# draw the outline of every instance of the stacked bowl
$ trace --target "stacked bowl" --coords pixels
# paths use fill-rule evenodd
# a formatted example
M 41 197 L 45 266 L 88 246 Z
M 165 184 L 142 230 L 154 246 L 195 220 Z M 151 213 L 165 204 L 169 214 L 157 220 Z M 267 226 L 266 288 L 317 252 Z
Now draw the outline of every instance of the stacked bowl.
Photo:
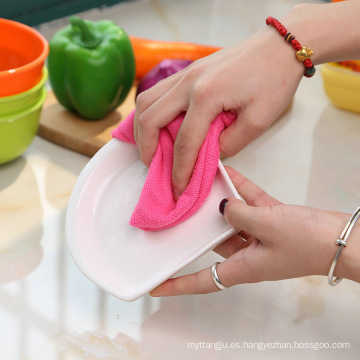
M 44 65 L 49 49 L 46 39 L 34 29 L 18 22 L 0 18 L 0 136 L 0 164 L 8 162 L 18 157 L 26 150 L 33 140 L 38 130 L 41 110 L 47 94 L 45 85 L 48 75 L 47 69 Z
M 325 92 L 333 104 L 339 108 L 355 112 L 360 112 L 360 70 L 342 66 L 341 63 L 330 63 L 322 65 L 321 70 Z M 358 63 L 358 61 L 349 61 L 346 63 Z

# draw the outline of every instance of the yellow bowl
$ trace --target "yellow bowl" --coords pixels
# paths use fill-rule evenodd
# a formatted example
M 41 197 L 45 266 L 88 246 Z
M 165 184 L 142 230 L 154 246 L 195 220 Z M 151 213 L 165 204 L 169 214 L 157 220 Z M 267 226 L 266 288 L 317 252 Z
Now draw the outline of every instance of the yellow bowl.
M 40 81 L 31 89 L 21 93 L 12 96 L 0 97 L 0 117 L 4 117 L 12 114 L 16 114 L 25 110 L 26 110 L 36 103 L 42 96 L 43 88 L 48 77 L 48 71 L 46 67 L 44 67 L 42 73 L 42 77 Z
M 18 113 L 0 118 L 0 164 L 8 162 L 20 156 L 28 147 L 32 142 L 38 130 L 39 123 L 42 106 L 46 98 L 47 94 L 46 88 L 43 86 L 41 96 L 37 102 L 28 109 Z
M 340 108 L 356 112 L 360 112 L 360 73 L 340 66 L 334 63 L 331 63 L 322 65 L 321 70 L 325 92 L 334 105 Z

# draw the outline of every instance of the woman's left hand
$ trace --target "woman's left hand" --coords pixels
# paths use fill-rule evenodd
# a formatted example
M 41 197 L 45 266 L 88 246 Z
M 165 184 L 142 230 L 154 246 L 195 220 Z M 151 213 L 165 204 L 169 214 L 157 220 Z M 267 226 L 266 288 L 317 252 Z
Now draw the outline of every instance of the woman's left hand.
M 239 233 L 218 246 L 213 250 L 227 260 L 217 266 L 217 272 L 221 282 L 227 287 L 243 283 L 254 283 L 263 281 L 287 279 L 311 275 L 327 275 L 338 248 L 335 244 L 336 239 L 344 227 L 350 216 L 344 213 L 324 211 L 302 206 L 286 205 L 270 196 L 242 175 L 231 168 L 227 167 L 227 171 L 239 194 L 243 197 L 247 204 L 235 198 L 228 199 L 224 214 L 226 220 L 236 229 L 242 229 Z M 167 296 L 206 293 L 214 292 L 219 290 L 212 279 L 210 267 L 195 273 L 167 280 L 151 292 L 151 296 Z M 335 270 L 335 276 L 346 277 L 346 259 L 342 258 Z

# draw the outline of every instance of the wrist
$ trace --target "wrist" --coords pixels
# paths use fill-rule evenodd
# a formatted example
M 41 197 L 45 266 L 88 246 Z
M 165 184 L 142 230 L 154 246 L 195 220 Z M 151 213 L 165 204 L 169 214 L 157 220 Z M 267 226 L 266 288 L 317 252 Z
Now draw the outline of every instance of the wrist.
M 277 68 L 280 69 L 281 73 L 287 73 L 286 77 L 290 82 L 292 78 L 297 79 L 296 83 L 300 82 L 304 74 L 304 67 L 303 63 L 297 60 L 296 55 L 296 51 L 292 47 L 292 46 L 285 41 L 284 37 L 279 34 L 278 30 L 271 26 L 267 26 L 263 31 L 265 33 L 264 35 L 267 44 L 271 44 L 271 46 L 268 46 L 269 52 L 269 60 L 276 56 L 276 60 Z
M 330 62 L 360 58 L 360 28 L 358 24 L 358 15 L 360 11 L 360 1 L 349 1 L 326 4 L 303 4 L 295 6 L 281 21 L 288 30 L 294 34 L 301 44 L 312 49 L 315 53 L 310 57 L 314 65 Z
M 275 18 L 270 16 L 266 20 L 266 24 L 275 28 L 284 39 L 288 43 L 290 44 L 292 48 L 296 51 L 295 53 L 297 60 L 301 61 L 305 67 L 304 76 L 308 78 L 313 76 L 316 70 L 310 58 L 311 55 L 313 55 L 313 51 L 309 48 L 301 45 L 301 44 L 292 33 L 288 31 L 284 25 Z

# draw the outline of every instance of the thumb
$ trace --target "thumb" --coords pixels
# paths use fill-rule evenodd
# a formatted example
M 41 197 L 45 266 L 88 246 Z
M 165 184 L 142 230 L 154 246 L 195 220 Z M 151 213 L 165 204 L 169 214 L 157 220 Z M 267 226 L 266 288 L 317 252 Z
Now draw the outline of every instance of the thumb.
M 268 206 L 256 207 L 248 205 L 241 200 L 234 198 L 228 198 L 226 204 L 224 208 L 224 216 L 227 222 L 235 228 L 235 229 L 242 230 L 254 236 L 259 239 L 262 239 L 264 234 L 269 230 L 271 221 L 270 220 L 270 207 Z
M 224 210 L 224 216 L 227 222 L 235 228 L 252 235 L 252 239 L 250 245 L 234 253 L 219 266 L 219 270 L 224 286 L 231 286 L 243 283 L 254 283 L 262 281 L 266 279 L 269 252 L 267 251 L 269 243 L 267 235 L 272 232 L 270 212 L 272 207 L 268 206 L 257 207 L 251 206 L 236 198 L 228 198 Z M 257 246 L 261 244 L 266 246 Z

